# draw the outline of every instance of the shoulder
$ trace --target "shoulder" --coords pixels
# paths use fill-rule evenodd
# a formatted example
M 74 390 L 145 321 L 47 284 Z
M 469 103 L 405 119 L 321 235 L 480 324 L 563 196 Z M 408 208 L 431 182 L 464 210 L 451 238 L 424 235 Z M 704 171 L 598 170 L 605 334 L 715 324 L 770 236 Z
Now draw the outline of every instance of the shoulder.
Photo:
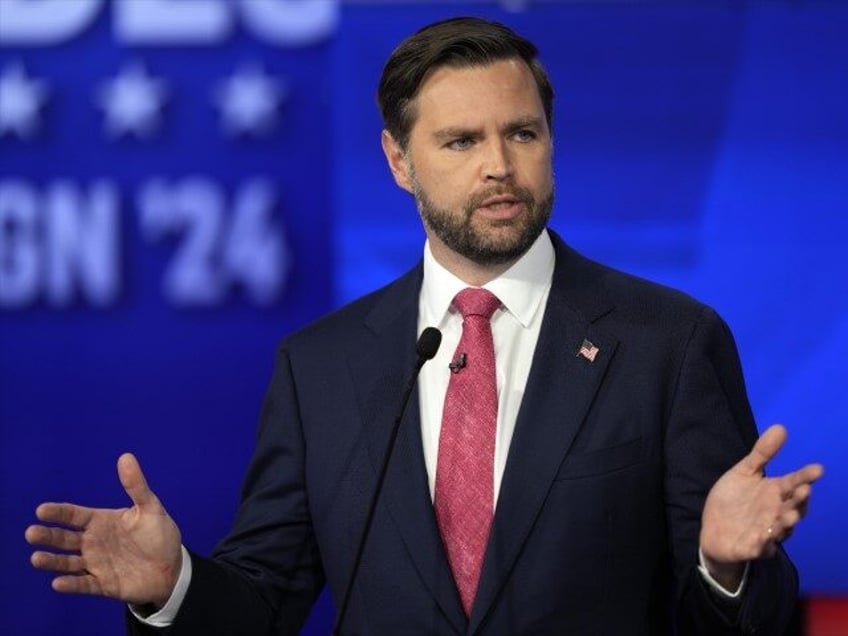
M 585 316 L 590 323 L 604 316 L 627 324 L 649 326 L 693 325 L 703 321 L 722 321 L 711 307 L 685 292 L 604 265 L 584 256 L 553 235 L 557 261 L 554 280 L 554 289 L 563 296 L 563 301 Z
M 290 334 L 283 339 L 281 346 L 292 351 L 303 349 L 332 353 L 346 348 L 350 343 L 359 341 L 366 333 L 378 331 L 402 314 L 411 311 L 417 312 L 418 296 L 422 278 L 420 262 L 418 265 L 397 279 L 380 288 L 328 313 L 302 328 Z

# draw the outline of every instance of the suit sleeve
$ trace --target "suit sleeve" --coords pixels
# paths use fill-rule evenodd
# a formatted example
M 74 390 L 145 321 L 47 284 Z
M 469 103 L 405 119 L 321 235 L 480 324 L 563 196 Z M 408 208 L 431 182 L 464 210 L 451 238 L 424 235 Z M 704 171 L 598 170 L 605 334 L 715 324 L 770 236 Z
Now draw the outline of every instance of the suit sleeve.
M 208 559 L 191 553 L 193 574 L 186 596 L 173 624 L 165 630 L 147 628 L 128 615 L 128 633 L 138 636 L 166 633 L 170 636 L 233 634 L 256 636 L 297 634 L 325 580 L 310 520 L 304 473 L 304 442 L 299 415 L 295 383 L 288 354 L 283 348 L 278 354 L 275 371 L 264 402 L 256 447 L 243 484 L 239 510 L 233 528 Z
M 757 431 L 748 401 L 736 346 L 728 327 L 712 310 L 705 308 L 693 329 L 684 355 L 670 408 L 665 439 L 667 512 L 676 583 L 677 619 L 679 634 L 712 636 L 763 633 L 778 635 L 783 634 L 792 617 L 797 601 L 797 573 L 782 548 L 774 558 L 755 561 L 751 564 L 745 589 L 740 602 L 730 603 L 718 597 L 703 580 L 696 568 L 701 516 L 707 493 L 720 476 L 749 452 L 757 438 Z

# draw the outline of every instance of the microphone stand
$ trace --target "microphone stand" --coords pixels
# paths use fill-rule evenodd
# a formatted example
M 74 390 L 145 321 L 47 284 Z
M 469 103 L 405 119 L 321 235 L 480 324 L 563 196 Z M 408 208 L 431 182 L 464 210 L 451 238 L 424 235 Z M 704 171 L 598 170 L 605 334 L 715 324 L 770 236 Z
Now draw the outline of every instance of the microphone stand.
M 431 327 L 426 327 L 416 343 L 417 361 L 413 372 L 405 388 L 400 409 L 394 422 L 378 476 L 376 487 L 369 504 L 362 535 L 359 542 L 350 577 L 347 584 L 338 616 L 332 632 L 333 636 L 343 636 L 341 629 L 347 612 L 354 583 L 361 561 L 372 524 L 377 502 L 381 493 L 395 445 L 401 421 L 405 412 L 409 399 L 421 369 L 426 362 L 434 357 L 441 343 L 441 333 L 438 329 Z

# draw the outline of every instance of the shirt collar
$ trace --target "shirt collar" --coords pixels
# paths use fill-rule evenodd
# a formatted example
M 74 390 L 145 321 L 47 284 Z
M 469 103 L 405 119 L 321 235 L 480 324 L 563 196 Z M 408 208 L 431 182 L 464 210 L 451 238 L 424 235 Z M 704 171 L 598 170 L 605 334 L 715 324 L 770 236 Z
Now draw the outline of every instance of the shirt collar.
M 547 230 L 544 230 L 524 255 L 503 274 L 483 286 L 497 296 L 503 305 L 523 327 L 527 328 L 538 311 L 551 286 L 555 258 L 553 246 Z M 448 314 L 452 300 L 458 292 L 469 286 L 438 263 L 433 257 L 428 240 L 424 247 L 423 278 L 420 301 L 422 324 L 442 326 Z

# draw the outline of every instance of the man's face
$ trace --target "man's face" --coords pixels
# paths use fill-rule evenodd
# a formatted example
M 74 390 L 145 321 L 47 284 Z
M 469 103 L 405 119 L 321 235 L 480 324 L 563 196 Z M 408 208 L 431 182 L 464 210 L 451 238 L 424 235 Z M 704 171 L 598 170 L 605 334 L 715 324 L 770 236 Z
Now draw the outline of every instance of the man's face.
M 445 265 L 463 259 L 483 267 L 511 263 L 526 251 L 546 225 L 553 204 L 552 145 L 543 107 L 531 70 L 521 60 L 507 60 L 480 67 L 436 69 L 423 83 L 414 104 L 416 117 L 405 154 L 394 144 L 394 157 L 391 151 L 393 140 L 384 133 L 384 145 L 396 182 L 414 195 L 435 257 Z

